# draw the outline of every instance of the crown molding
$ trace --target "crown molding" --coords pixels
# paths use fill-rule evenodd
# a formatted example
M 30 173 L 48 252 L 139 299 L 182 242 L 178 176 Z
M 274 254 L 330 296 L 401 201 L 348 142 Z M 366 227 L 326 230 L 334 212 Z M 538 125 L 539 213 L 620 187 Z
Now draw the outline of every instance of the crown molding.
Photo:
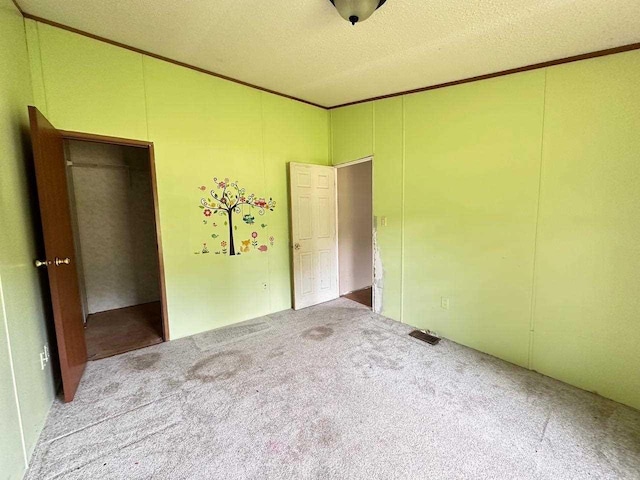
M 96 35 L 25 12 L 16 0 L 12 0 L 22 15 L 26 18 L 106 43 L 202 73 L 258 90 L 326 110 L 330 110 L 384 99 L 407 95 L 469 83 L 563 64 L 620 53 L 640 49 L 640 42 L 562 58 L 553 60 L 457 80 L 383 95 L 335 105 L 329 107 L 256 85 L 202 68 L 195 66 L 134 47 Z
M 633 43 L 626 45 L 587 53 L 515 68 L 449 82 L 383 95 L 346 103 L 329 107 L 329 109 L 334 109 L 379 100 L 401 96 L 458 85 L 524 72 L 583 60 L 605 56 L 640 49 L 640 43 Z
M 31 14 L 21 10 L 16 2 L 16 5 L 22 14 L 24 18 L 29 19 L 93 39 L 102 42 L 107 43 L 122 48 L 150 57 L 205 74 L 241 85 L 264 92 L 272 94 L 319 108 L 327 110 L 329 108 L 324 106 L 296 97 L 253 84 L 186 63 L 166 57 L 106 38 L 40 17 Z

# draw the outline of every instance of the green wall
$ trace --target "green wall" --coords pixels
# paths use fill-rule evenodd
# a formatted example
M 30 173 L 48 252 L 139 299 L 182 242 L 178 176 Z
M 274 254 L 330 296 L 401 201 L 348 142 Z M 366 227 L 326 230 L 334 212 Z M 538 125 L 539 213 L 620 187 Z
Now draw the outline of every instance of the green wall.
M 329 111 L 243 86 L 27 19 L 27 29 L 36 104 L 57 128 L 154 141 L 170 330 L 173 339 L 289 308 L 291 304 L 286 164 L 290 161 L 329 164 Z M 247 225 L 236 215 L 236 248 L 254 232 L 258 233 L 258 242 L 269 249 L 264 253 L 252 248 L 250 252 L 234 257 L 215 253 L 229 237 L 222 217 L 205 218 L 199 204 L 204 194 L 198 187 L 212 188 L 213 177 L 235 179 L 251 193 L 276 200 L 276 209 L 260 217 L 254 210 L 255 224 Z M 201 254 L 205 242 L 211 253 Z
M 541 191 L 535 278 L 536 287 L 532 367 L 537 370 L 640 409 L 640 245 L 640 50 L 599 59 L 560 66 L 548 70 L 547 80 Z
M 331 129 L 332 151 L 332 160 L 334 165 L 358 159 L 371 155 L 373 150 L 374 134 L 373 124 L 374 120 L 374 109 L 372 103 L 363 103 L 348 108 L 331 110 Z
M 640 52 L 635 51 L 525 73 L 331 110 L 333 164 L 337 164 L 374 154 L 374 214 L 377 218 L 377 240 L 384 273 L 382 313 L 419 327 L 432 329 L 453 340 L 640 409 L 640 341 L 640 304 L 638 300 L 640 252 L 636 244 L 640 233 L 640 188 L 640 109 Z M 381 216 L 388 216 L 386 227 L 380 225 Z M 442 299 L 448 299 L 449 307 L 444 309 Z
M 405 100 L 405 245 L 404 314 L 407 322 L 425 325 L 447 337 L 523 366 L 527 366 L 534 246 L 543 112 L 544 70 L 537 71 L 408 96 Z M 449 299 L 449 310 L 441 307 L 442 297 Z
M 43 304 L 43 293 L 40 287 L 40 273 L 33 266 L 33 259 L 37 257 L 34 230 L 38 220 L 33 214 L 33 198 L 28 183 L 27 165 L 31 162 L 28 152 L 28 130 L 27 105 L 32 102 L 29 65 L 23 18 L 10 0 L 0 0 L 0 103 L 0 230 L 0 477 L 13 479 L 22 478 L 26 463 L 32 452 L 47 415 L 55 393 L 50 365 L 40 370 L 39 354 L 47 343 L 47 321 Z
M 375 155 L 373 168 L 374 178 L 373 192 L 374 214 L 377 218 L 376 233 L 377 252 L 382 268 L 382 277 L 376 272 L 376 282 L 382 282 L 381 288 L 376 289 L 377 293 L 382 292 L 382 299 L 376 299 L 382 313 L 390 318 L 400 321 L 402 308 L 402 256 L 403 234 L 402 224 L 403 220 L 403 137 L 403 108 L 404 98 L 396 97 L 374 103 L 375 127 L 374 135 Z M 386 221 L 386 228 L 380 225 L 383 216 Z M 334 110 L 332 114 L 339 118 L 340 111 Z M 362 156 L 370 155 L 374 150 L 370 150 Z

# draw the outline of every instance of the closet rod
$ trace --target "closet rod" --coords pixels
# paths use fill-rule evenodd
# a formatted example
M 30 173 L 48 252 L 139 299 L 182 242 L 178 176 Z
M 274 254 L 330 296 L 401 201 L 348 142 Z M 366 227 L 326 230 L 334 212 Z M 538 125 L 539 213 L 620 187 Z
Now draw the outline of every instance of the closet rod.
M 124 169 L 128 169 L 131 168 L 127 165 L 113 165 L 103 164 L 81 163 L 73 163 L 69 162 L 67 165 L 72 167 L 95 168 L 101 168 Z

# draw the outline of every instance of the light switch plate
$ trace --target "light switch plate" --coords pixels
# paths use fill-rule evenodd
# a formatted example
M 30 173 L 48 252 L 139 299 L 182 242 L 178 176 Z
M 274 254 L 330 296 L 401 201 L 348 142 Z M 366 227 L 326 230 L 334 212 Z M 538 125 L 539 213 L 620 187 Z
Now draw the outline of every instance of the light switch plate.
M 445 297 L 441 297 L 441 308 L 448 310 L 449 308 L 449 299 Z

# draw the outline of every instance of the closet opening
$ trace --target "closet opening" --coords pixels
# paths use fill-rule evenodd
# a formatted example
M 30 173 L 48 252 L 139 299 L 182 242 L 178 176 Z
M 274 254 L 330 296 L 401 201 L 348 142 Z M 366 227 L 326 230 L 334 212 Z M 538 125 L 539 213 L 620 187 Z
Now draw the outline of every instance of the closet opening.
M 372 308 L 374 301 L 373 287 L 374 281 L 373 215 L 373 163 L 372 158 L 366 158 L 337 166 L 337 203 L 339 278 L 339 295 L 345 297 Z
M 152 144 L 130 141 L 110 142 L 108 138 L 87 135 L 86 138 L 65 138 L 64 143 L 73 235 L 85 331 L 88 360 L 97 360 L 163 342 L 168 339 L 161 260 Z

